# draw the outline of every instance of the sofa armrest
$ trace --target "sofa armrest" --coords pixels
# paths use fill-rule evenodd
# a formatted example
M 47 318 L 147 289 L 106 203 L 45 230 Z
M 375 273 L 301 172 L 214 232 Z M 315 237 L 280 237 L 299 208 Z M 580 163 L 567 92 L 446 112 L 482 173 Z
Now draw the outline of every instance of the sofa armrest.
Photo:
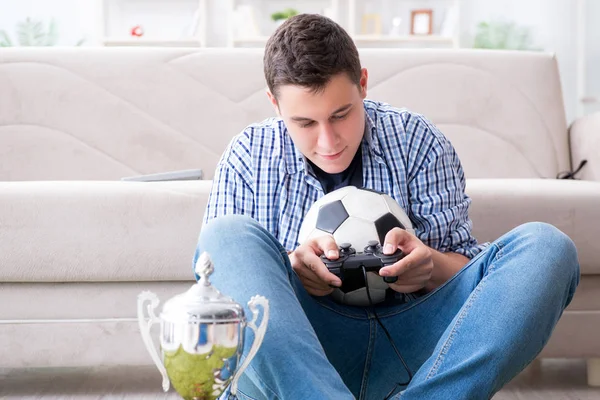
M 472 199 L 470 214 L 473 225 L 473 235 L 481 242 L 492 242 L 515 227 L 526 222 L 538 221 L 552 224 L 569 236 L 577 246 L 582 273 L 591 274 L 600 274 L 600 263 L 598 255 L 598 240 L 600 233 L 600 183 L 577 180 L 533 179 L 468 179 L 467 184 L 467 193 Z
M 600 181 L 600 112 L 582 117 L 573 122 L 569 129 L 572 165 L 575 169 L 583 160 L 587 160 L 587 163 L 577 175 L 577 178 L 584 180 Z
M 46 181 L 0 182 L 0 282 L 67 282 L 130 281 L 194 281 L 192 259 L 211 187 L 212 181 L 188 180 L 184 181 L 149 182 L 97 181 Z

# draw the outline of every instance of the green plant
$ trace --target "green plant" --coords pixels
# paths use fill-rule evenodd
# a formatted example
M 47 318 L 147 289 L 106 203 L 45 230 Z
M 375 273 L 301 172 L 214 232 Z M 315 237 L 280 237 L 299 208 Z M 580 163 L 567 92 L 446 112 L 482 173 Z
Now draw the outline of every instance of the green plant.
M 13 45 L 11 40 L 7 33 L 3 30 L 0 30 L 0 47 L 10 47 Z
M 47 28 L 42 21 L 32 19 L 28 17 L 23 21 L 18 22 L 16 28 L 16 43 L 20 46 L 54 46 L 58 41 L 59 34 L 56 21 L 52 18 L 48 24 Z M 16 45 L 5 30 L 0 30 L 0 47 L 11 47 Z M 84 41 L 82 38 L 75 46 L 80 46 Z
M 276 12 L 271 15 L 271 19 L 274 21 L 284 20 L 298 14 L 298 11 L 292 8 L 288 8 L 282 11 Z
M 532 45 L 532 38 L 531 29 L 526 27 L 521 27 L 512 22 L 497 21 L 478 23 L 473 48 L 495 49 L 530 50 L 541 50 Z

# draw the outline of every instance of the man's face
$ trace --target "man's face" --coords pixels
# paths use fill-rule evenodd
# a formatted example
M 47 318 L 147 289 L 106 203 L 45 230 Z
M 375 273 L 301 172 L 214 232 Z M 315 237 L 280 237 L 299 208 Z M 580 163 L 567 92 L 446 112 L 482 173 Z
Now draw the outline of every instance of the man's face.
M 338 173 L 344 171 L 350 164 L 362 140 L 365 126 L 365 113 L 362 99 L 366 98 L 367 76 L 367 71 L 363 68 L 359 88 L 344 74 L 333 76 L 323 91 L 315 93 L 308 88 L 292 85 L 280 86 L 277 101 L 270 92 L 269 97 L 276 110 L 283 120 L 294 143 L 307 158 L 324 171 L 328 173 Z

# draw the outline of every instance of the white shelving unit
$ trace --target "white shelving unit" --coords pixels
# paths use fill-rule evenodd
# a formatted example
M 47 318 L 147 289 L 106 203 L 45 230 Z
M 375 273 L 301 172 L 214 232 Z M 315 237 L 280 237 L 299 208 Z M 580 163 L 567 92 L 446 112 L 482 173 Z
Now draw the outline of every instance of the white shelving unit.
M 382 47 L 409 46 L 428 47 L 434 46 L 455 47 L 460 47 L 460 0 L 442 0 L 426 2 L 410 0 L 389 0 L 385 1 L 357 0 L 348 0 L 348 16 L 347 29 L 349 33 L 355 40 L 360 47 L 368 45 Z M 430 9 L 432 13 L 432 32 L 428 34 L 410 34 L 412 10 Z M 367 15 L 373 16 L 381 27 L 382 32 L 368 34 L 361 31 Z M 400 22 L 395 31 L 391 26 L 396 19 Z M 373 5 L 378 3 L 379 9 Z
M 205 47 L 207 43 L 208 0 L 98 0 L 100 4 L 101 20 L 101 29 L 103 33 L 102 46 L 149 46 L 172 47 Z M 136 26 L 141 26 L 144 32 L 142 36 L 136 37 L 129 32 Z
M 278 11 L 282 11 L 289 8 L 293 8 L 302 13 L 305 12 L 324 14 L 339 22 L 339 16 L 340 4 L 348 0 L 315 0 L 293 1 L 271 0 L 226 0 L 228 5 L 227 16 L 227 47 L 261 47 L 265 45 L 269 37 L 275 30 L 277 26 L 276 22 L 271 20 L 271 14 Z
M 274 23 L 269 26 L 267 22 L 275 7 L 280 10 L 293 6 L 300 12 L 318 12 L 316 5 L 320 3 L 322 9 L 329 9 L 327 15 L 344 27 L 354 39 L 359 47 L 398 47 L 402 46 L 423 47 L 460 47 L 460 0 L 438 0 L 432 3 L 444 6 L 433 8 L 433 33 L 425 35 L 410 35 L 410 10 L 427 8 L 422 2 L 414 0 L 322 0 L 287 2 L 279 0 L 229 0 L 228 46 L 235 47 L 264 46 L 269 36 L 276 27 Z M 255 33 L 250 35 L 236 34 L 240 19 L 250 26 L 256 24 Z M 375 20 L 378 31 L 370 33 L 362 31 L 363 22 L 369 17 Z M 386 14 L 390 11 L 396 12 L 395 16 L 401 23 L 397 32 L 392 33 L 390 27 L 393 18 Z M 243 6 L 243 13 L 238 13 Z
M 274 12 L 292 8 L 302 13 L 307 12 L 327 15 L 346 29 L 359 47 L 459 47 L 460 21 L 460 0 L 429 0 L 425 2 L 418 0 L 97 0 L 101 16 L 102 46 L 213 47 L 217 46 L 238 47 L 263 47 L 278 25 L 270 19 Z M 410 35 L 411 10 L 432 8 L 432 34 Z M 139 25 L 143 27 L 144 35 L 136 38 L 130 32 L 132 28 Z M 374 23 L 375 29 L 371 31 L 364 31 L 365 22 Z M 393 21 L 401 21 L 396 30 L 392 29 Z

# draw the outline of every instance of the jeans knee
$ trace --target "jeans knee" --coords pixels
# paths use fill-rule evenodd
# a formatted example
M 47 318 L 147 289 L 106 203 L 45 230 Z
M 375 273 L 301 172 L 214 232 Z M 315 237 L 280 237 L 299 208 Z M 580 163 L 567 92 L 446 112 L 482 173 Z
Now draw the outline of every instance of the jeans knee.
M 222 251 L 233 248 L 241 241 L 248 243 L 250 239 L 250 232 L 255 231 L 260 228 L 255 220 L 245 215 L 232 214 L 220 216 L 211 220 L 203 226 L 198 238 L 193 258 L 193 265 L 195 265 L 201 253 L 209 249 L 222 249 Z
M 530 222 L 520 226 L 517 230 L 522 230 L 525 235 L 531 241 L 530 245 L 537 249 L 550 251 L 573 259 L 576 258 L 577 251 L 574 243 L 570 237 L 553 225 L 545 222 Z
M 542 259 L 549 261 L 539 266 L 545 269 L 544 273 L 548 273 L 547 268 L 553 265 L 557 266 L 555 273 L 566 273 L 567 275 L 579 275 L 579 266 L 577 249 L 572 239 L 567 235 L 553 225 L 543 222 L 530 222 L 520 226 L 516 229 L 526 241 L 525 244 L 529 250 L 534 252 Z
M 198 240 L 193 258 L 194 267 L 200 255 L 206 251 L 213 260 L 228 263 L 233 259 L 245 260 L 258 257 L 266 258 L 268 254 L 276 258 L 282 265 L 285 261 L 283 255 L 285 251 L 277 239 L 264 227 L 257 220 L 245 215 L 232 214 L 216 217 L 202 227 Z
M 252 228 L 256 228 L 258 224 L 254 219 L 246 215 L 234 214 L 228 214 L 211 219 L 202 229 L 200 236 L 200 242 L 205 238 L 212 238 L 217 237 L 226 239 L 239 240 L 240 236 L 244 235 Z

